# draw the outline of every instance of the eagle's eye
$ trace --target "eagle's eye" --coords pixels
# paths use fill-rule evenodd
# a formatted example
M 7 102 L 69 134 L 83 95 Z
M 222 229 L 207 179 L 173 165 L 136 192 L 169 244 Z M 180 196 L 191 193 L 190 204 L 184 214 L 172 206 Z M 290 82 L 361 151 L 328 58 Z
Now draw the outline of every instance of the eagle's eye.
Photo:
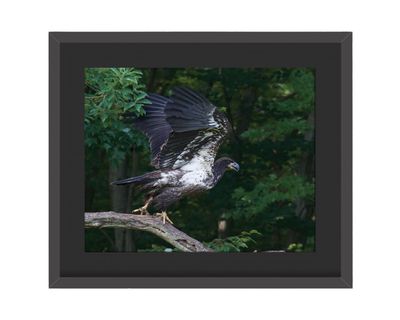
M 240 168 L 239 164 L 235 162 L 231 162 L 230 164 L 229 162 L 228 168 L 233 170 L 237 172 L 241 169 Z

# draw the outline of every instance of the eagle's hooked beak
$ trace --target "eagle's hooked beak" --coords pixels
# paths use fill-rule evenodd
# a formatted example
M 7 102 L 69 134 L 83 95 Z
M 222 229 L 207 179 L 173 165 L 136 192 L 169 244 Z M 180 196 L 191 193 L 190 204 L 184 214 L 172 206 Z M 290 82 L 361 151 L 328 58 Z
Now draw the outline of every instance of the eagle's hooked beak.
M 234 162 L 233 162 L 229 164 L 228 167 L 228 168 L 237 172 L 240 170 L 240 167 L 238 163 Z

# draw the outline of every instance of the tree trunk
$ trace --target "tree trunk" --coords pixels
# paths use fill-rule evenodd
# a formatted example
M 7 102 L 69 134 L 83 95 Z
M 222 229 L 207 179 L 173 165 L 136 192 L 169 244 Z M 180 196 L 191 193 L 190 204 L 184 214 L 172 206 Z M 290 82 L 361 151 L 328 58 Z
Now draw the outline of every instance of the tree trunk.
M 156 81 L 155 83 L 156 78 L 157 68 L 152 68 L 151 70 L 150 68 L 149 79 L 147 85 L 147 90 L 148 92 L 152 92 L 156 90 L 155 89 Z
M 314 152 L 308 153 L 304 153 L 298 167 L 297 172 L 299 176 L 312 176 L 314 173 Z M 296 203 L 296 215 L 303 219 L 308 218 L 306 214 L 309 214 L 309 210 L 307 210 L 305 202 L 303 199 L 299 199 Z M 309 131 L 304 134 L 304 141 L 311 142 L 314 138 L 314 130 L 315 129 Z M 308 117 L 307 122 L 314 128 L 314 112 L 311 112 Z
M 255 88 L 243 88 L 241 91 L 241 97 L 240 104 L 238 110 L 238 119 L 240 119 L 236 127 L 237 131 L 238 136 L 249 128 L 257 96 Z
M 135 239 L 136 237 L 135 232 L 136 231 L 127 229 L 126 231 L 125 229 L 125 251 L 128 252 L 136 252 L 137 250 L 135 243 Z M 136 151 L 135 147 L 133 147 L 131 155 L 131 171 L 130 176 L 134 176 L 138 175 L 138 167 L 139 163 L 138 158 L 138 154 Z M 132 207 L 132 200 L 135 194 L 135 190 L 133 186 L 134 185 L 129 185 L 128 189 L 127 204 L 127 212 L 131 212 L 133 208 Z
M 252 117 L 253 112 L 256 99 L 256 90 L 253 88 L 244 88 L 240 90 L 241 98 L 240 103 L 237 109 L 237 118 L 241 120 L 237 122 L 235 133 L 236 135 L 236 139 L 240 141 L 240 135 L 249 128 Z M 233 155 L 235 160 L 240 163 L 242 159 L 242 143 L 234 143 L 234 151 Z
M 125 186 L 116 186 L 110 185 L 111 205 L 113 211 L 121 213 L 127 213 L 129 209 L 127 206 L 128 200 L 128 193 L 129 187 Z M 124 159 L 119 165 L 110 164 L 109 173 L 109 181 L 110 183 L 117 180 L 125 178 L 127 173 L 128 160 Z M 114 235 L 115 239 L 114 243 L 116 251 L 121 252 L 125 251 L 126 245 L 126 230 L 122 229 L 114 228 Z
M 221 217 L 218 221 L 218 238 L 221 239 L 225 239 L 227 236 L 227 220 L 225 218 Z

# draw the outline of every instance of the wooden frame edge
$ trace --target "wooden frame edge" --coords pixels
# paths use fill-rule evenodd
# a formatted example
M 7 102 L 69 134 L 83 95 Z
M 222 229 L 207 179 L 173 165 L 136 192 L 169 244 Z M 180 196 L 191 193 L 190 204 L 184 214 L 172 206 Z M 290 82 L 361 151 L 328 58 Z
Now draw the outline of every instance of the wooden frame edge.
M 277 277 L 271 278 L 261 277 L 212 277 L 214 278 L 204 277 L 129 277 L 73 277 L 60 277 L 50 285 L 50 288 L 351 288 L 351 286 L 346 280 L 341 277 Z
M 341 41 L 341 95 L 341 158 L 341 275 L 345 283 L 351 288 L 353 279 L 352 274 L 352 33 L 349 31 Z
M 341 140 L 341 231 L 341 277 L 217 277 L 213 278 L 201 277 L 128 277 L 60 277 L 60 256 L 59 252 L 60 242 L 59 236 L 60 216 L 60 150 L 59 146 L 60 136 L 60 48 L 62 43 L 81 42 L 86 42 L 88 36 L 92 36 L 97 33 L 87 33 L 49 32 L 49 144 L 50 148 L 49 157 L 49 288 L 56 288 L 352 288 L 352 153 L 352 32 L 330 33 L 298 33 L 302 38 L 297 42 L 339 43 L 341 47 Z M 285 38 L 293 36 L 297 33 L 272 33 L 268 35 L 273 38 L 281 36 Z M 114 36 L 110 33 L 98 33 L 91 42 L 96 42 L 99 37 Z M 140 33 L 139 37 L 150 34 L 154 37 L 166 35 L 162 33 Z M 117 33 L 125 40 L 133 35 L 132 33 Z M 178 33 L 183 36 L 178 40 L 186 43 L 188 33 Z M 214 33 L 197 33 L 200 38 L 209 36 Z M 214 41 L 218 41 L 222 33 L 216 33 Z M 323 37 L 329 35 L 329 40 L 321 41 Z M 258 37 L 257 33 L 242 33 L 247 35 L 254 34 Z M 241 33 L 230 33 L 236 35 Z
M 59 252 L 60 240 L 59 236 L 60 214 L 60 185 L 59 181 L 60 175 L 60 150 L 59 146 L 60 136 L 60 75 L 60 41 L 54 34 L 50 33 L 49 36 L 49 287 L 54 287 L 59 280 L 60 276 L 60 257 Z

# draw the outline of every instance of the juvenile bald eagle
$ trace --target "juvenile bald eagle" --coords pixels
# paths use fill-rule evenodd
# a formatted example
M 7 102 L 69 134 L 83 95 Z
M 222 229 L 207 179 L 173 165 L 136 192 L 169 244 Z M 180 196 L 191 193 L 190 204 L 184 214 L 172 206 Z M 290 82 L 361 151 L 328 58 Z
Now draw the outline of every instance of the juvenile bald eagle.
M 179 87 L 172 90 L 172 96 L 167 98 L 157 94 L 151 94 L 147 97 L 152 103 L 145 106 L 146 116 L 132 119 L 135 127 L 147 135 L 151 150 L 151 163 L 157 170 L 142 175 L 112 182 L 116 185 L 136 184 L 148 192 L 146 198 L 144 206 L 133 211 L 142 214 L 148 214 L 147 209 L 150 205 L 161 211 L 160 215 L 164 224 L 166 220 L 172 223 L 165 212 L 169 206 L 185 196 L 203 192 L 213 188 L 222 177 L 226 169 L 239 170 L 239 165 L 230 158 L 224 157 L 215 160 L 218 149 L 224 139 L 230 131 L 231 127 L 225 115 L 217 110 L 215 106 L 204 97 L 191 89 Z

